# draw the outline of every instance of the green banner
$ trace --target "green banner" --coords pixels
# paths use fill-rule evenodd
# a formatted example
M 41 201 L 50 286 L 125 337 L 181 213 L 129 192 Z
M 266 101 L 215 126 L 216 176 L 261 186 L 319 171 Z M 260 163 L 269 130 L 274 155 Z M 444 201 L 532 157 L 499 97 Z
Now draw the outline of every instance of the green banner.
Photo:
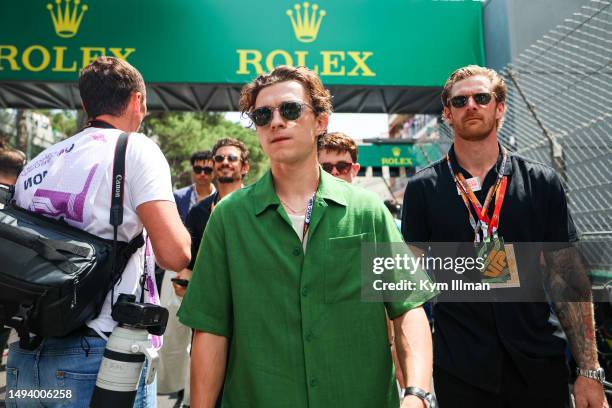
M 323 0 L 315 2 L 267 0 L 147 0 L 38 0 L 0 1 L 0 80 L 37 81 L 75 81 L 81 68 L 99 55 L 111 55 L 127 59 L 142 72 L 148 83 L 246 83 L 258 74 L 280 64 L 305 65 L 316 70 L 327 85 L 432 86 L 441 86 L 446 77 L 457 67 L 471 63 L 484 64 L 482 9 L 481 1 L 392 0 L 378 1 L 350 0 Z
M 378 167 L 382 166 L 395 167 L 424 167 L 439 159 L 441 155 L 439 146 L 435 144 L 421 144 L 417 145 L 399 144 L 383 144 L 379 145 L 360 145 L 358 149 L 358 162 L 363 167 Z

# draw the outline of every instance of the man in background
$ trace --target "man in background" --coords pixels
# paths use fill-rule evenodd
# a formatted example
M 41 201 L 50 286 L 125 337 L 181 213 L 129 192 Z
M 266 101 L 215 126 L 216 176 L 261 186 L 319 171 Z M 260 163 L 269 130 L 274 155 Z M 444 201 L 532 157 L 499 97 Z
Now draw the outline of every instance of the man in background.
M 249 153 L 244 143 L 236 139 L 230 138 L 224 138 L 217 141 L 212 150 L 212 156 L 214 163 L 214 174 L 218 184 L 218 190 L 209 197 L 192 208 L 186 219 L 186 226 L 192 236 L 192 259 L 188 268 L 179 273 L 178 277 L 187 280 L 191 279 L 191 273 L 195 264 L 203 234 L 211 214 L 216 204 L 231 193 L 243 187 L 243 180 L 250 168 L 249 161 Z M 186 287 L 174 283 L 175 292 L 180 297 L 184 296 Z
M 351 184 L 359 172 L 360 166 L 357 161 L 358 157 L 358 147 L 354 140 L 344 133 L 340 132 L 331 132 L 320 137 L 318 141 L 318 160 L 324 170 L 332 175 L 348 182 Z
M 190 185 L 174 191 L 174 195 L 178 210 L 184 223 L 190 209 L 196 204 L 215 192 L 215 187 L 212 183 L 213 179 L 213 172 L 212 153 L 209 150 L 196 152 L 191 156 L 190 161 L 192 168 L 191 176 L 193 183 Z

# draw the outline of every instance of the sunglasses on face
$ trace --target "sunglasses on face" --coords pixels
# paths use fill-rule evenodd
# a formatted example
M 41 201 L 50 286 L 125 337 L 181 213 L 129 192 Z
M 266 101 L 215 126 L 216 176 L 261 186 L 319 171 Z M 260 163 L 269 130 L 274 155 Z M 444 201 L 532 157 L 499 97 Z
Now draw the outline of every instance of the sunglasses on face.
M 467 105 L 470 97 L 472 97 L 475 103 L 479 105 L 485 106 L 489 104 L 492 98 L 493 92 L 489 93 L 478 93 L 471 95 L 458 95 L 450 98 L 450 102 L 453 107 L 457 108 L 461 108 Z
M 208 175 L 212 174 L 214 168 L 206 166 L 205 167 L 199 166 L 193 166 L 193 172 L 198 175 L 202 173 Z
M 331 174 L 334 168 L 335 167 L 338 172 L 339 173 L 343 175 L 347 174 L 350 170 L 352 167 L 353 163 L 351 162 L 340 161 L 336 163 L 331 163 L 327 162 L 325 163 L 321 163 L 323 170 Z
M 290 102 L 283 102 L 277 107 L 270 107 L 266 106 L 255 109 L 251 112 L 248 115 L 255 125 L 259 127 L 267 126 L 271 121 L 273 116 L 273 112 L 278 109 L 281 116 L 286 120 L 297 120 L 302 114 L 304 107 L 308 107 L 314 111 L 314 109 L 309 105 L 303 102 L 292 101 Z
M 213 160 L 217 163 L 223 163 L 226 158 L 231 163 L 236 162 L 241 159 L 237 156 L 232 154 L 227 155 L 223 155 L 219 154 L 213 157 Z

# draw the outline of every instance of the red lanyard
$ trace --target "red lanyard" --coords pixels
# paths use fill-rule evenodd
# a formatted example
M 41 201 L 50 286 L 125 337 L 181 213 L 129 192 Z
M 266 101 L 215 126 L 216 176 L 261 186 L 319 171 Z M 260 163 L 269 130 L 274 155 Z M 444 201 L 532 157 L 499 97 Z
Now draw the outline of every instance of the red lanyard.
M 507 187 L 508 177 L 504 175 L 507 159 L 507 151 L 503 147 L 503 159 L 498 178 L 494 186 L 491 186 L 488 190 L 484 205 L 481 205 L 468 183 L 460 172 L 454 172 L 451 163 L 449 155 L 447 153 L 447 161 L 449 169 L 468 211 L 469 219 L 471 225 L 475 233 L 475 240 L 479 241 L 479 230 L 483 229 L 483 239 L 487 238 L 489 230 L 492 234 L 496 234 L 499 224 L 499 218 Z M 489 219 L 488 212 L 488 208 L 495 193 L 495 206 L 493 216 Z M 472 204 L 480 222 L 476 223 L 471 213 L 468 201 Z

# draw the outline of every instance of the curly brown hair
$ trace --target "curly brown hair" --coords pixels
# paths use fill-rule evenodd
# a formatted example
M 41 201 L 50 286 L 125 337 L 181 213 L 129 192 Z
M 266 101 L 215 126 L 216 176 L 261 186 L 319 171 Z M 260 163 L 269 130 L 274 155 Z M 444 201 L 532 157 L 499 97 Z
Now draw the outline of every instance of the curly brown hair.
M 353 163 L 357 163 L 358 157 L 358 147 L 354 140 L 344 133 L 340 132 L 331 132 L 319 137 L 317 147 L 319 151 L 324 150 L 340 153 L 348 152 L 353 160 Z
M 290 81 L 296 81 L 302 84 L 311 101 L 312 106 L 316 115 L 323 113 L 331 114 L 332 110 L 331 94 L 329 90 L 325 89 L 318 75 L 313 71 L 303 66 L 295 67 L 283 65 L 277 67 L 270 72 L 259 76 L 251 82 L 243 87 L 241 92 L 239 104 L 240 110 L 243 114 L 249 112 L 254 108 L 257 97 L 260 91 L 264 88 L 281 82 Z

